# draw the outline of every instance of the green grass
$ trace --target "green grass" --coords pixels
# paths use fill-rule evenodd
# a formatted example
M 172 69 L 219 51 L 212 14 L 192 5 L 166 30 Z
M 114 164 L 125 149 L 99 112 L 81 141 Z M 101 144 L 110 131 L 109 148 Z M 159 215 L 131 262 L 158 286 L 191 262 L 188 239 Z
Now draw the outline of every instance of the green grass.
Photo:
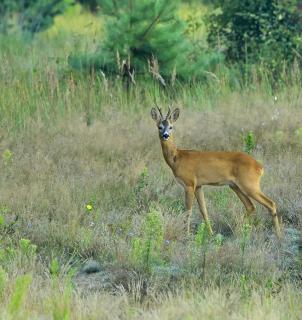
M 0 318 L 8 319 L 160 319 L 224 318 L 229 319 L 299 319 L 301 312 L 301 254 L 297 248 L 302 225 L 301 208 L 302 118 L 301 76 L 296 65 L 283 75 L 278 83 L 272 83 L 267 72 L 254 70 L 248 83 L 237 72 L 223 66 L 204 83 L 180 84 L 168 89 L 161 89 L 149 79 L 139 79 L 128 95 L 121 82 L 99 74 L 81 75 L 70 70 L 67 63 L 68 55 L 94 45 L 93 38 L 75 34 L 70 37 L 52 31 L 28 43 L 20 36 L 0 37 L 0 115 L 1 131 L 0 152 Z M 251 152 L 264 166 L 263 189 L 277 204 L 285 229 L 285 239 L 281 247 L 275 238 L 271 219 L 266 210 L 258 206 L 256 216 L 249 226 L 249 236 L 245 237 L 246 224 L 243 207 L 232 191 L 225 188 L 206 188 L 205 192 L 209 214 L 215 233 L 223 234 L 223 242 L 216 238 L 207 240 L 205 256 L 201 245 L 200 216 L 195 203 L 190 237 L 186 237 L 183 190 L 175 181 L 162 156 L 156 128 L 150 116 L 150 109 L 154 104 L 154 97 L 164 109 L 171 103 L 181 107 L 181 114 L 176 126 L 175 140 L 180 148 L 208 150 L 245 150 L 244 138 L 252 131 L 256 144 Z M 87 258 L 100 261 L 102 279 L 93 274 L 80 278 L 78 272 Z M 149 249 L 148 267 L 142 268 L 141 263 L 146 254 Z M 141 245 L 133 258 L 135 239 L 140 239 Z M 155 225 L 150 226 L 150 211 L 156 213 Z

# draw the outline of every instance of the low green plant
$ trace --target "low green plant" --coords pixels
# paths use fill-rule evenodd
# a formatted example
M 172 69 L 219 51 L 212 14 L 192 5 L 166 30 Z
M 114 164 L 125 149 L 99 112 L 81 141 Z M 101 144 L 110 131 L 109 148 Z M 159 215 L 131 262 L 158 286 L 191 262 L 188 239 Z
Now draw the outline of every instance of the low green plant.
M 249 154 L 252 154 L 256 147 L 256 142 L 255 137 L 252 131 L 249 131 L 245 137 L 243 138 L 244 142 L 244 151 Z
M 77 270 L 69 265 L 64 268 L 62 267 L 61 271 L 59 262 L 57 258 L 52 258 L 50 263 L 49 270 L 52 276 L 51 281 L 52 293 L 49 302 L 49 306 L 52 316 L 54 320 L 69 320 L 71 317 L 71 304 L 73 289 L 73 284 L 72 280 L 74 277 Z M 66 270 L 60 273 L 64 269 Z
M 7 280 L 8 279 L 6 271 L 0 266 L 0 299 L 2 298 L 5 292 L 5 291 Z
M 195 244 L 197 248 L 201 248 L 205 246 L 208 243 L 209 239 L 209 231 L 207 226 L 204 222 L 199 225 L 197 232 L 195 236 Z
M 30 285 L 32 281 L 32 277 L 30 274 L 27 274 L 17 277 L 14 290 L 10 299 L 9 306 L 9 313 L 13 316 L 17 314 L 19 312 L 22 305 L 24 299 L 28 291 Z
M 16 250 L 13 246 L 9 245 L 0 245 L 0 263 L 3 265 L 5 265 L 11 262 L 16 256 Z
M 214 243 L 217 248 L 220 248 L 222 245 L 224 241 L 224 238 L 222 234 L 218 233 L 214 238 Z
M 195 248 L 197 252 L 197 255 L 202 255 L 202 264 L 203 276 L 203 280 L 205 280 L 206 272 L 206 256 L 210 239 L 210 234 L 209 229 L 206 223 L 202 222 L 199 226 L 197 232 L 195 236 Z
M 241 274 L 239 279 L 240 291 L 243 298 L 246 298 L 250 296 L 252 291 L 251 283 L 250 279 L 251 280 L 249 276 L 245 274 Z
M 149 172 L 147 167 L 144 167 L 144 168 L 140 174 L 137 181 L 136 185 L 135 190 L 136 195 L 139 195 L 148 185 Z
M 2 158 L 5 166 L 7 167 L 11 165 L 13 160 L 13 154 L 11 150 L 7 149 L 3 151 Z
M 0 214 L 5 215 L 5 214 L 9 213 L 9 209 L 6 205 L 2 205 L 0 208 Z
M 150 200 L 148 196 L 149 176 L 149 171 L 147 167 L 144 167 L 144 168 L 139 175 L 139 176 L 135 185 L 133 195 L 134 206 L 140 210 L 148 210 Z
M 49 271 L 52 276 L 53 277 L 57 277 L 59 274 L 60 269 L 59 262 L 57 258 L 52 258 L 51 263 L 50 261 Z
M 19 246 L 22 254 L 23 254 L 28 257 L 31 257 L 35 255 L 36 254 L 37 246 L 31 243 L 32 242 L 28 239 L 20 239 L 19 242 Z
M 155 210 L 150 211 L 147 215 L 141 231 L 141 237 L 135 237 L 132 241 L 132 259 L 135 264 L 139 266 L 148 271 L 150 271 L 153 265 L 160 264 L 162 263 L 160 250 L 163 242 L 163 226 L 162 217 L 161 213 Z
M 144 253 L 143 242 L 141 238 L 137 237 L 136 237 L 132 239 L 131 248 L 132 246 L 131 252 L 132 256 L 132 260 L 134 263 L 135 264 L 142 264 L 144 259 L 143 260 Z
M 295 130 L 295 135 L 298 139 L 302 141 L 302 127 L 299 128 Z
M 243 269 L 244 260 L 244 257 L 249 240 L 250 242 L 251 234 L 251 225 L 247 223 L 244 223 L 242 229 L 242 236 L 240 241 L 241 257 L 241 265 Z
M 61 286 L 57 280 L 53 280 L 53 290 L 51 304 L 52 315 L 54 320 L 70 320 L 71 308 L 72 286 L 69 276 L 63 283 L 63 288 L 60 288 Z
M 266 280 L 265 285 L 263 289 L 264 289 L 265 296 L 268 298 L 274 295 L 275 295 L 281 291 L 282 287 L 282 282 L 280 278 L 276 281 L 276 280 L 270 277 Z

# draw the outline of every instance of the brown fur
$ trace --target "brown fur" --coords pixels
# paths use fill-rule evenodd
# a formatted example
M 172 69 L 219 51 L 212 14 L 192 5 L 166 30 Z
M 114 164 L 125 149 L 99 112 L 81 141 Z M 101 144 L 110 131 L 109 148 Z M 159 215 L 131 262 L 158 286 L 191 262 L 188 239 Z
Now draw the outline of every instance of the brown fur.
M 260 188 L 260 179 L 263 173 L 263 169 L 262 165 L 249 155 L 242 152 L 206 152 L 191 150 L 185 150 L 177 149 L 173 140 L 172 131 L 166 141 L 160 134 L 160 139 L 163 155 L 165 160 L 171 169 L 178 182 L 185 188 L 186 209 L 188 214 L 188 222 L 187 231 L 190 232 L 190 219 L 194 195 L 198 202 L 201 214 L 208 226 L 210 233 L 213 234 L 212 229 L 209 221 L 202 188 L 203 185 L 212 185 L 219 186 L 228 185 L 236 194 L 245 206 L 248 214 L 251 214 L 255 209 L 252 199 L 266 207 L 271 213 L 276 230 L 277 236 L 281 236 L 280 227 L 276 211 L 276 204 L 264 194 L 262 192 Z M 174 112 L 170 113 L 170 116 L 165 118 L 164 121 L 169 121 L 169 126 L 178 119 L 179 111 L 177 108 L 177 115 L 173 117 Z M 163 119 L 156 116 L 156 110 L 152 109 L 151 113 L 154 120 L 160 125 Z

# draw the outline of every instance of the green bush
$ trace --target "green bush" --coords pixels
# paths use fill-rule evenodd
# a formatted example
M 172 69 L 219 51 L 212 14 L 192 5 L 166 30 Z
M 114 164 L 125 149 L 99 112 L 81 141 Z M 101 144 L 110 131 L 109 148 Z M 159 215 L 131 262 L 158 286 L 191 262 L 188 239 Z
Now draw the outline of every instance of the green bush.
M 224 52 L 228 60 L 234 62 L 252 63 L 261 62 L 271 68 L 276 69 L 281 68 L 280 64 L 284 61 L 293 61 L 296 57 L 300 57 L 302 41 L 301 34 L 302 29 L 301 16 L 297 0 L 258 0 L 254 1 L 250 0 L 230 0 L 226 1 L 220 0 L 215 0 L 214 4 L 216 8 L 207 18 L 207 24 L 209 32 L 208 37 L 209 44 L 213 47 Z
M 23 302 L 29 289 L 29 287 L 32 281 L 32 276 L 28 274 L 27 274 L 20 276 L 16 279 L 14 292 L 12 294 L 10 300 L 9 307 L 9 311 L 12 316 L 16 315 L 17 312 L 19 312 Z
M 142 228 L 142 235 L 133 239 L 132 242 L 132 259 L 135 264 L 140 267 L 148 271 L 154 265 L 161 263 L 161 255 L 160 251 L 163 241 L 163 228 L 162 217 L 160 213 L 154 210 L 147 214 L 147 216 Z
M 2 158 L 3 162 L 6 167 L 10 165 L 12 163 L 13 159 L 13 153 L 8 149 L 4 150 L 4 151 L 2 155 Z
M 244 143 L 244 151 L 249 154 L 252 154 L 256 147 L 256 142 L 255 137 L 252 131 L 249 131 L 245 137 L 243 137 Z
M 61 14 L 71 5 L 75 2 L 72 0 L 25 0 L 21 1 L 11 0 L 5 0 L 0 2 L 0 31 L 7 32 L 10 26 L 11 26 L 10 22 L 13 17 L 17 17 L 19 27 L 23 31 L 27 31 L 31 33 L 39 32 L 45 30 L 53 24 L 54 18 L 56 15 Z
M 37 246 L 31 243 L 32 242 L 28 239 L 20 239 L 19 242 L 19 247 L 21 251 L 22 254 L 28 257 L 30 257 L 35 256 L 37 248 Z
M 17 7 L 17 2 L 12 0 L 1 0 L 0 3 L 0 33 L 6 33 L 8 30 L 11 24 L 10 21 L 12 18 L 13 12 L 15 12 L 18 6 Z

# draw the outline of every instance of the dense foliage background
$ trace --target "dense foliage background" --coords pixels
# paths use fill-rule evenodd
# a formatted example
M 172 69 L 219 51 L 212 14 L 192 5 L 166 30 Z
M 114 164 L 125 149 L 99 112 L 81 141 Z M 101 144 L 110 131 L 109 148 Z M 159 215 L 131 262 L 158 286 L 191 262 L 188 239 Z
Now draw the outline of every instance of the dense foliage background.
M 126 61 L 139 74 L 151 73 L 158 80 L 161 76 L 167 81 L 176 78 L 183 81 L 199 80 L 204 81 L 208 72 L 213 72 L 225 62 L 227 66 L 238 66 L 242 72 L 247 72 L 251 65 L 258 64 L 272 72 L 276 76 L 296 60 L 300 62 L 302 55 L 301 28 L 301 3 L 297 0 L 233 1 L 219 1 L 207 2 L 189 1 L 181 3 L 180 1 L 147 0 L 141 1 L 83 0 L 78 2 L 104 23 L 103 35 L 96 38 L 97 45 L 94 51 L 87 50 L 80 54 L 74 52 L 70 57 L 70 64 L 73 68 L 87 70 L 100 69 L 109 74 L 122 74 L 122 62 Z M 2 32 L 28 32 L 32 34 L 45 30 L 53 25 L 55 16 L 62 14 L 77 4 L 75 0 L 37 0 L 9 1 L 5 0 L 0 4 L 1 28 Z M 197 10 L 182 16 L 183 5 Z M 198 15 L 201 10 L 204 14 Z
M 275 70 L 285 61 L 290 63 L 295 59 L 300 59 L 301 48 L 302 44 L 301 38 L 302 24 L 301 8 L 298 1 L 294 0 L 280 1 L 279 0 L 239 1 L 215 1 L 215 10 L 207 18 L 209 31 L 208 38 L 210 45 L 224 52 L 227 59 L 233 62 L 253 63 L 260 62 Z

